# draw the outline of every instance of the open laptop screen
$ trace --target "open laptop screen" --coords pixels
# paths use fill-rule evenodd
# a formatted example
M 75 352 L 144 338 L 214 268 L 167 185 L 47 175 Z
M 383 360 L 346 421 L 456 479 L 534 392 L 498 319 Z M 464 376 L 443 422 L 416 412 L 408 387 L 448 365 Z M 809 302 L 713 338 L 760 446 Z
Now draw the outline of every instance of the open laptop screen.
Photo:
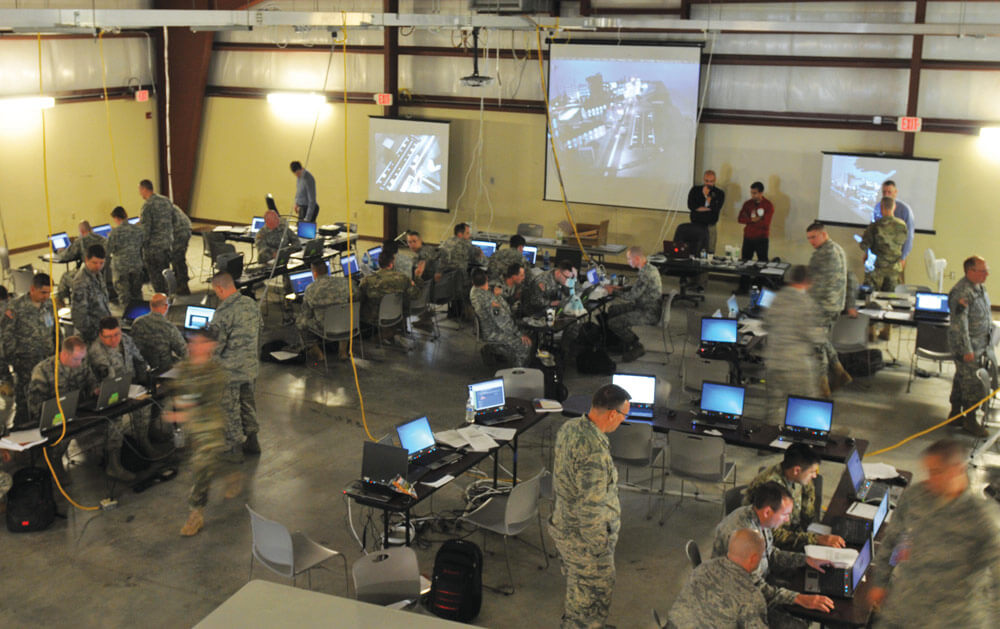
M 949 313 L 948 295 L 944 294 L 917 292 L 915 296 L 915 311 L 940 313 L 945 314 Z
M 867 570 L 871 560 L 871 539 L 869 539 L 861 549 L 854 563 L 852 574 L 852 592 L 857 590 L 861 580 Z
M 150 312 L 150 306 L 146 303 L 131 305 L 123 314 L 123 319 L 132 321 Z
M 705 317 L 702 318 L 701 333 L 701 342 L 708 343 L 724 343 L 735 344 L 737 340 L 737 329 L 738 323 L 736 319 L 726 319 Z
M 793 396 L 789 395 L 787 400 L 785 420 L 785 426 L 815 431 L 829 432 L 832 424 L 833 408 L 833 401 Z
M 471 243 L 477 247 L 482 250 L 483 254 L 488 258 L 495 252 L 497 247 L 496 243 L 488 241 L 478 240 L 472 240 Z
M 371 261 L 371 266 L 376 269 L 379 268 L 379 261 L 382 250 L 382 246 L 371 247 L 367 252 L 368 256 Z
M 292 292 L 298 295 L 302 294 L 306 289 L 314 280 L 311 270 L 293 273 L 288 276 L 291 289 Z
M 888 514 L 890 504 L 889 493 L 887 490 L 883 495 L 878 508 L 873 518 L 872 533 L 872 537 L 877 535 Z
M 855 491 L 861 486 L 865 479 L 865 475 L 860 456 L 855 448 L 848 457 L 846 461 L 846 467 L 850 477 L 851 483 Z
M 766 288 L 762 288 L 758 296 L 756 305 L 761 308 L 769 308 L 773 302 L 776 295 L 774 291 Z
M 111 226 L 108 224 L 103 224 L 92 228 L 92 232 L 104 238 L 107 238 L 111 231 Z
M 256 216 L 252 218 L 250 228 L 252 233 L 257 233 L 260 229 L 264 227 L 265 221 L 263 217 Z
M 505 405 L 505 396 L 503 380 L 502 378 L 495 379 L 469 385 L 469 392 L 472 397 L 475 410 L 480 411 Z
M 435 442 L 433 434 L 426 416 L 424 416 L 399 425 L 396 428 L 399 441 L 402 447 L 406 449 L 411 456 L 427 448 L 434 446 Z
M 727 309 L 730 317 L 734 317 L 738 315 L 739 311 L 739 305 L 735 293 L 727 299 Z
M 315 238 L 317 230 L 316 223 L 301 221 L 297 225 L 297 235 L 301 238 L 310 240 Z
M 522 251 L 522 255 L 525 257 L 529 264 L 533 265 L 536 263 L 537 253 L 537 246 L 525 245 Z
M 139 223 L 141 219 L 140 215 L 135 217 L 132 217 L 128 219 L 127 223 L 134 225 Z
M 403 448 L 370 441 L 365 441 L 363 445 L 362 472 L 362 479 L 378 483 L 387 484 L 399 476 L 407 476 L 408 452 Z
M 745 391 L 743 387 L 705 381 L 702 385 L 701 410 L 739 416 L 743 414 Z
M 202 306 L 189 305 L 186 310 L 185 314 L 184 325 L 185 329 L 199 329 L 204 327 L 210 323 L 214 315 L 215 309 Z
M 587 279 L 590 284 L 595 286 L 599 284 L 601 280 L 599 270 L 595 267 L 587 271 Z
M 359 272 L 359 268 L 356 256 L 355 254 L 351 254 L 341 258 L 341 264 L 345 276 L 350 276 Z
M 651 375 L 623 374 L 616 373 L 612 375 L 612 383 L 621 387 L 626 390 L 630 396 L 630 404 L 653 405 L 655 400 L 656 381 L 656 377 Z
M 70 240 L 66 232 L 50 235 L 49 238 L 51 245 L 52 251 L 56 253 L 60 252 L 70 246 Z

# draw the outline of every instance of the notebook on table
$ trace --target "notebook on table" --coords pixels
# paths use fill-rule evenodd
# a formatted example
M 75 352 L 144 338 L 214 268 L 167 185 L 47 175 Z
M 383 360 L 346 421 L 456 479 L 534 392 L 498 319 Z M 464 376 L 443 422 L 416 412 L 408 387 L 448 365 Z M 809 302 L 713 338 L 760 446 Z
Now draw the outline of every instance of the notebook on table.
M 365 492 L 387 496 L 393 496 L 397 494 L 392 487 L 392 483 L 398 475 L 406 479 L 408 471 L 408 454 L 405 448 L 379 442 L 365 441 L 363 447 L 362 469 L 360 486 Z
M 81 405 L 81 408 L 89 410 L 99 411 L 129 399 L 129 391 L 131 384 L 131 378 L 127 376 L 107 377 L 101 383 L 97 399 Z

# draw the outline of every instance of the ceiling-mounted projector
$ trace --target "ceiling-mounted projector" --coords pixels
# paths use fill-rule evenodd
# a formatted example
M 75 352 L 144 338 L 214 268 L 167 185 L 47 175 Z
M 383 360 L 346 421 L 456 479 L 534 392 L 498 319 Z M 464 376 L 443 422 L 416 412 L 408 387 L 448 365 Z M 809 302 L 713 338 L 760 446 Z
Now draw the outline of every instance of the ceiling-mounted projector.
M 493 79 L 492 77 L 480 75 L 478 68 L 478 39 L 479 27 L 473 27 L 473 59 L 474 65 L 473 70 L 473 74 L 458 79 L 462 85 L 468 87 L 481 87 L 492 83 Z

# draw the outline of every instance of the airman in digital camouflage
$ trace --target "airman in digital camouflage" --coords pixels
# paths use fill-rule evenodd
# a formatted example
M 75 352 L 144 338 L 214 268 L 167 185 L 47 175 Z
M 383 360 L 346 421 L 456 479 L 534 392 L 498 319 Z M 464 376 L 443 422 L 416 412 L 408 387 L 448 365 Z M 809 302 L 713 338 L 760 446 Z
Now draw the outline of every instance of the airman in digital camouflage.
M 950 324 L 948 331 L 948 341 L 955 365 L 955 371 L 950 398 L 951 408 L 949 417 L 956 417 L 988 395 L 989 391 L 977 373 L 980 368 L 986 369 L 994 388 L 996 387 L 996 358 L 990 338 L 993 327 L 990 298 L 983 284 L 990 273 L 986 261 L 977 255 L 966 259 L 963 264 L 965 276 L 956 283 L 949 293 Z M 988 433 L 976 418 L 976 413 L 972 411 L 961 416 L 962 425 L 965 430 L 979 437 L 985 437 Z
M 169 266 L 171 253 L 173 249 L 174 213 L 172 202 L 166 197 L 155 193 L 152 182 L 147 179 L 139 183 L 139 192 L 144 201 L 141 211 L 139 224 L 143 231 L 143 255 L 153 291 L 167 293 L 168 288 L 162 272 Z

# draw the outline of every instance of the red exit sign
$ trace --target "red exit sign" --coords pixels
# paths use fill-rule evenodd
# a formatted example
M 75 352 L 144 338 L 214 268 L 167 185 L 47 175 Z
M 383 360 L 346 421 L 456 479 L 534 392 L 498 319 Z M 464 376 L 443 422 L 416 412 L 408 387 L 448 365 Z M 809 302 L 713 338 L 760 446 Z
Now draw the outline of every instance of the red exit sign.
M 149 91 L 144 89 L 140 89 L 135 92 L 135 102 L 147 102 L 149 99 Z
M 377 105 L 384 106 L 391 106 L 393 102 L 393 95 L 390 93 L 378 93 L 380 94 L 375 94 L 374 98 Z
M 919 117 L 911 117 L 907 116 L 898 118 L 897 123 L 897 130 L 903 132 L 917 132 L 921 131 L 922 125 L 922 119 Z

